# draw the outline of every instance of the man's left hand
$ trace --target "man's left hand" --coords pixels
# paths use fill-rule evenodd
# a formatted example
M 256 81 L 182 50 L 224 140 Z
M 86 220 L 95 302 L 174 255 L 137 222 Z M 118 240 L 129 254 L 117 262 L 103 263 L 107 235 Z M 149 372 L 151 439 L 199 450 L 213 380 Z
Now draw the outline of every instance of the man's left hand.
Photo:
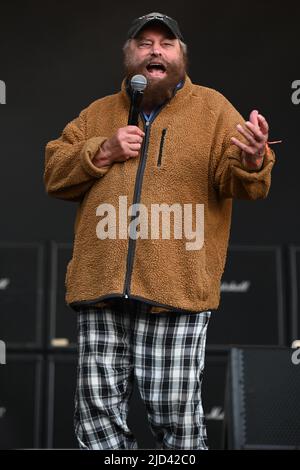
M 238 131 L 245 137 L 249 144 L 244 143 L 232 136 L 230 140 L 242 150 L 242 162 L 245 168 L 253 171 L 260 169 L 262 165 L 266 147 L 268 140 L 268 135 L 269 127 L 266 120 L 257 110 L 253 110 L 250 114 L 249 120 L 245 124 L 246 128 L 239 124 L 237 126 Z

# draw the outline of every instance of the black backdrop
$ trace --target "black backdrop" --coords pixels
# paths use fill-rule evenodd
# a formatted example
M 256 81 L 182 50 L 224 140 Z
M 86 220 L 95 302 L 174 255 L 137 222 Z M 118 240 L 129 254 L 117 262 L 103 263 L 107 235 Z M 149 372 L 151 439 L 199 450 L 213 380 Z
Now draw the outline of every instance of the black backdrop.
M 142 0 L 129 2 L 73 1 L 35 1 L 11 2 L 1 1 L 0 58 L 0 79 L 6 83 L 6 105 L 0 105 L 1 203 L 1 239 L 17 241 L 72 240 L 75 204 L 51 199 L 45 193 L 42 180 L 45 143 L 59 135 L 63 127 L 93 100 L 118 91 L 123 77 L 121 49 L 131 20 L 139 15 L 158 10 L 175 17 L 179 22 L 189 48 L 190 64 L 189 74 L 194 82 L 217 89 L 225 95 L 246 118 L 255 107 L 267 117 L 271 127 L 270 140 L 282 139 L 284 143 L 276 145 L 277 163 L 273 170 L 272 186 L 268 199 L 254 202 L 236 201 L 234 205 L 231 241 L 241 243 L 282 243 L 299 242 L 298 176 L 300 167 L 298 148 L 300 106 L 292 103 L 292 81 L 300 79 L 299 62 L 299 23 L 300 5 L 296 3 L 254 0 L 248 3 L 238 1 L 214 2 L 168 1 L 151 3 Z

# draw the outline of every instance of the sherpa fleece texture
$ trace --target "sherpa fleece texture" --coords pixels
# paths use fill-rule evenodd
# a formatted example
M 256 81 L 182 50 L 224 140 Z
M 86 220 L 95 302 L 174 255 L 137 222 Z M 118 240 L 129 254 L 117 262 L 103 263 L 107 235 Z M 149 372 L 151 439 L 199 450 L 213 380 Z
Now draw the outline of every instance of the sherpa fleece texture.
M 142 300 L 160 308 L 170 308 L 193 313 L 218 308 L 220 296 L 220 282 L 225 263 L 231 223 L 232 198 L 253 200 L 267 197 L 270 188 L 271 172 L 275 159 L 274 152 L 268 148 L 260 171 L 250 172 L 243 168 L 240 149 L 229 141 L 231 137 L 243 138 L 236 128 L 237 123 L 245 124 L 244 119 L 224 96 L 213 89 L 193 84 L 186 74 L 184 85 L 162 109 L 151 124 L 149 140 L 139 202 L 147 206 L 149 215 L 151 204 L 200 204 L 204 204 L 204 244 L 201 250 L 186 250 L 187 239 L 162 239 L 140 238 L 136 240 L 129 294 L 133 298 Z M 127 125 L 130 102 L 124 78 L 120 92 L 94 101 L 75 119 L 67 125 L 58 139 L 49 142 L 46 147 L 44 180 L 47 192 L 54 197 L 79 202 L 74 228 L 74 246 L 72 259 L 68 265 L 66 277 L 66 301 L 75 309 L 84 305 L 96 305 L 110 297 L 124 297 L 124 286 L 126 271 L 129 239 L 99 239 L 96 234 L 96 227 L 100 219 L 96 214 L 97 207 L 102 203 L 112 204 L 116 208 L 117 228 L 119 224 L 118 211 L 119 195 L 127 196 L 127 205 L 132 205 L 138 167 L 141 161 L 141 156 L 100 168 L 94 166 L 92 161 L 101 144 L 120 128 Z M 165 133 L 163 147 L 161 142 L 163 128 Z M 143 123 L 141 119 L 138 126 L 143 129 Z

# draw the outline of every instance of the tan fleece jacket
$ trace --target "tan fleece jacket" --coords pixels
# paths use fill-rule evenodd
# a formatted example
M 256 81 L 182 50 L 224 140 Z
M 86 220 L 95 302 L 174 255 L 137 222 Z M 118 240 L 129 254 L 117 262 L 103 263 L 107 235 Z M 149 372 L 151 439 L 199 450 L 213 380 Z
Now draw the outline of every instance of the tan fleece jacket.
M 218 308 L 220 295 L 220 282 L 225 263 L 231 222 L 232 198 L 253 199 L 265 198 L 269 191 L 275 155 L 272 150 L 267 149 L 262 169 L 256 172 L 249 172 L 243 168 L 240 157 L 242 152 L 229 141 L 232 136 L 244 140 L 236 128 L 237 123 L 244 124 L 244 119 L 224 96 L 213 89 L 196 85 L 186 76 L 184 85 L 160 111 L 148 127 L 140 117 L 139 127 L 147 133 L 139 157 L 100 168 L 93 165 L 92 160 L 104 140 L 111 137 L 119 128 L 127 125 L 130 102 L 124 79 L 120 92 L 95 101 L 81 112 L 79 116 L 67 125 L 58 139 L 49 142 L 46 147 L 44 180 L 47 192 L 54 197 L 79 202 L 74 231 L 74 247 L 72 259 L 68 265 L 66 277 L 66 301 L 75 309 L 85 305 L 96 305 L 110 298 L 128 297 L 145 301 L 154 306 L 154 311 L 166 309 L 194 312 Z M 120 227 L 119 206 L 119 196 L 127 196 L 127 204 L 142 203 L 151 215 L 151 204 L 178 204 L 183 208 L 185 204 L 204 204 L 204 242 L 202 248 L 197 250 L 187 250 L 186 245 L 189 240 L 184 236 L 175 239 L 172 229 L 170 238 L 146 238 L 118 237 L 102 239 L 98 237 L 97 226 L 102 218 L 97 211 L 98 206 L 105 203 L 112 204 L 116 209 L 116 227 Z

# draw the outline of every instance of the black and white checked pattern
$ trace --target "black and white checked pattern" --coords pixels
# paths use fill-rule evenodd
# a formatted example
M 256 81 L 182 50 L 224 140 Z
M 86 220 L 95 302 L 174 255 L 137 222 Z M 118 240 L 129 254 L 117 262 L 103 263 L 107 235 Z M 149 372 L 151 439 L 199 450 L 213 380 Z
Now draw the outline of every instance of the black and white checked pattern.
M 78 312 L 78 328 L 79 350 L 74 420 L 75 432 L 81 449 L 138 449 L 138 444 L 127 424 L 128 406 L 133 387 L 133 380 L 137 381 L 141 397 L 146 406 L 150 427 L 159 449 L 207 449 L 205 424 L 201 400 L 201 387 L 205 356 L 206 335 L 210 311 L 192 314 L 163 313 L 159 314 L 149 314 L 146 304 L 126 299 L 111 307 L 88 308 Z

